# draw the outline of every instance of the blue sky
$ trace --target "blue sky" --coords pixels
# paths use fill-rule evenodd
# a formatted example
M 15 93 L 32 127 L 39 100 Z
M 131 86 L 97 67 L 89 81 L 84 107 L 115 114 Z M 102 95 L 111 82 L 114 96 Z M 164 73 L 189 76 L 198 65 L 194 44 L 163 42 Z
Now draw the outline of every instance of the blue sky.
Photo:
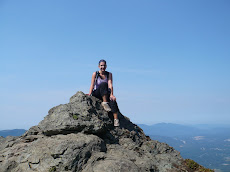
M 78 91 L 88 92 L 90 84 L 92 73 L 98 69 L 97 64 L 100 59 L 106 59 L 108 66 L 107 70 L 113 73 L 114 81 L 114 93 L 117 98 L 120 111 L 135 123 L 152 124 L 162 122 L 168 122 L 184 124 L 195 124 L 199 123 L 214 124 L 230 124 L 230 21 L 230 1 L 226 0 L 145 0 L 141 1 L 133 0 L 81 0 L 77 1 L 73 0 L 64 1 L 60 0 L 39 1 L 21 0 L 0 0 L 0 96 L 0 129 L 28 128 L 39 123 L 48 113 L 49 109 L 60 104 L 68 103 L 70 97 Z

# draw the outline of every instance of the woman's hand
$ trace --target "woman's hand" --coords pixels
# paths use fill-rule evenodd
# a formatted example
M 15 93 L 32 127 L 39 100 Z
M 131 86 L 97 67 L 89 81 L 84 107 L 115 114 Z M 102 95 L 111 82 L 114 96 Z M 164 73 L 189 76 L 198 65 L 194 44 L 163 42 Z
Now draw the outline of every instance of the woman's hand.
M 114 95 L 110 95 L 110 100 L 112 101 L 116 101 L 116 97 Z

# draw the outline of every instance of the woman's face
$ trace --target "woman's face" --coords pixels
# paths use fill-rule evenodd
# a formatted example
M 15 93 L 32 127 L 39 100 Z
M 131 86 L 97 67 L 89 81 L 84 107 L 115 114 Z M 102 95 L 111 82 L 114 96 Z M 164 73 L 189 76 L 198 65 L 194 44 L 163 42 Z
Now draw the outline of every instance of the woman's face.
M 100 62 L 99 66 L 98 66 L 101 71 L 105 71 L 107 66 L 106 67 L 106 63 L 104 62 Z

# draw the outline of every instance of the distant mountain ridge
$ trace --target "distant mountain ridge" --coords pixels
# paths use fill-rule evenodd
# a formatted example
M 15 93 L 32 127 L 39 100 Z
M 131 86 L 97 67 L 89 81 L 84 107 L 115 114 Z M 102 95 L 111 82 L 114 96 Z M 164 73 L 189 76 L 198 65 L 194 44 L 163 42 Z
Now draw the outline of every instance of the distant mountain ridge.
M 151 126 L 143 124 L 138 124 L 148 136 L 149 135 L 151 139 L 157 140 L 168 144 L 178 150 L 181 154 L 183 158 L 187 158 L 192 159 L 199 163 L 207 168 L 215 169 L 219 172 L 230 172 L 230 126 L 226 125 L 218 125 L 202 124 L 190 126 L 168 123 L 159 123 Z
M 186 136 L 207 135 L 216 135 L 220 134 L 229 135 L 230 131 L 230 126 L 224 125 L 223 126 L 219 125 L 204 124 L 192 125 L 185 125 L 170 123 L 157 123 L 159 124 L 150 125 L 142 124 L 138 124 L 144 131 L 146 135 L 155 135 L 171 137 L 178 136 Z
M 198 129 L 191 127 L 177 124 L 167 123 L 157 123 L 159 124 L 151 125 L 151 126 L 143 124 L 139 124 L 139 126 L 143 129 L 146 134 L 153 135 L 153 134 L 155 135 L 166 136 L 170 137 L 175 136 L 187 134 L 190 134 L 198 132 Z
M 4 137 L 11 136 L 20 136 L 26 132 L 26 130 L 24 129 L 13 129 L 11 130 L 0 130 L 0 136 Z

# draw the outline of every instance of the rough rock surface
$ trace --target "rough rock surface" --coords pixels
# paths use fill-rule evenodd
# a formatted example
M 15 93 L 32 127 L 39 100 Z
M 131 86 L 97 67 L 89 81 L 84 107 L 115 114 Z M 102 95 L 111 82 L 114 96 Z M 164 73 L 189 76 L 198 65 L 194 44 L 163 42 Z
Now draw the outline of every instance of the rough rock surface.
M 36 126 L 31 127 L 25 134 L 19 137 L 0 137 L 0 172 L 22 172 L 37 171 L 41 172 L 64 171 L 74 172 L 78 171 L 85 172 L 139 172 L 146 171 L 153 172 L 180 171 L 176 168 L 181 165 L 182 159 L 179 152 L 175 150 L 167 144 L 152 140 L 144 134 L 141 128 L 134 124 L 126 117 L 119 113 L 120 127 L 113 127 L 112 115 L 106 112 L 101 105 L 101 101 L 93 97 L 86 95 L 82 92 L 78 92 L 70 98 L 70 103 L 57 106 L 49 110 L 49 114 Z

